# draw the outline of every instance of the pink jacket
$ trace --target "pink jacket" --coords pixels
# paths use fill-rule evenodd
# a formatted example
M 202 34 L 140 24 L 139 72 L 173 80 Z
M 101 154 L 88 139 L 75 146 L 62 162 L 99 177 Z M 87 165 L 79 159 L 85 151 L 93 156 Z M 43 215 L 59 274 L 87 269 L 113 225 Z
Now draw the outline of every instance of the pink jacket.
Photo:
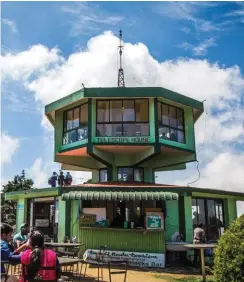
M 53 251 L 48 249 L 44 249 L 43 251 L 43 255 L 41 265 L 43 267 L 56 267 L 56 253 Z M 41 276 L 42 278 L 42 280 L 55 280 L 56 278 L 56 270 L 41 270 L 37 272 L 36 276 Z M 27 265 L 30 263 L 31 255 L 32 250 L 28 249 L 21 254 L 21 262 L 23 265 Z M 24 277 L 22 276 L 20 280 L 21 281 L 23 282 L 24 281 Z M 23 268 L 24 273 L 27 273 L 26 267 L 24 270 Z

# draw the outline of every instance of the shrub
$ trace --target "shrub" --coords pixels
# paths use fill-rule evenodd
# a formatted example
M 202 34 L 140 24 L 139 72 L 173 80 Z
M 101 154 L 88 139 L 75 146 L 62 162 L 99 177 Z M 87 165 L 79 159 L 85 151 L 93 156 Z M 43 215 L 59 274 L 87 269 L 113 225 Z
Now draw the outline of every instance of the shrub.
M 219 240 L 218 245 L 214 253 L 215 254 L 214 261 L 214 274 L 215 282 L 244 282 L 244 214 L 242 216 L 236 219 L 224 233 Z

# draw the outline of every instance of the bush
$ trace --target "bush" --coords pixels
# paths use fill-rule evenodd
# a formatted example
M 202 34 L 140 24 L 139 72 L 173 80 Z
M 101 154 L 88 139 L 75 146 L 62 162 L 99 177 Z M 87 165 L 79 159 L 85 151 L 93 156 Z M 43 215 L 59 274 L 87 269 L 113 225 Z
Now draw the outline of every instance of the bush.
M 214 259 L 214 274 L 215 282 L 239 282 L 244 281 L 244 214 L 242 216 L 236 219 L 224 233 L 219 240 L 218 245 L 214 253 L 215 254 Z

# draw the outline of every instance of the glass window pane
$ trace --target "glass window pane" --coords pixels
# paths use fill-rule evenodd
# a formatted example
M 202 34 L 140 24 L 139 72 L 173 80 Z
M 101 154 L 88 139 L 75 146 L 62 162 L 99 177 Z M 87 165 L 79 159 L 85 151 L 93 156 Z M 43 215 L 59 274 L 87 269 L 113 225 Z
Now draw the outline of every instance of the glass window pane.
M 98 101 L 97 106 L 97 122 L 109 122 L 109 101 Z
M 159 130 L 159 138 L 166 139 L 168 139 L 169 141 L 170 137 L 169 128 L 165 127 L 160 127 Z
M 73 128 L 79 127 L 79 112 L 80 108 L 78 107 L 79 108 L 75 108 L 74 111 L 74 117 L 73 124 Z
M 83 140 L 88 138 L 88 128 L 89 127 L 85 126 L 81 128 L 80 128 L 76 131 L 78 131 L 78 138 L 77 136 L 78 140 Z
M 122 181 L 133 181 L 133 168 L 122 168 Z
M 136 127 L 135 124 L 123 124 L 123 136 L 136 136 L 136 130 L 135 132 Z
M 183 110 L 179 109 L 177 109 L 177 126 L 179 129 L 183 129 L 184 122 L 182 121 L 184 121 L 183 116 L 184 118 L 183 114 Z
M 177 141 L 181 143 L 185 143 L 185 139 L 184 132 L 179 130 L 177 132 Z
M 110 136 L 117 137 L 123 136 L 122 135 L 122 130 L 123 132 L 122 128 L 122 124 L 113 124 L 111 125 L 112 127 L 112 135 Z
M 132 100 L 124 100 L 123 103 L 123 121 L 135 121 L 135 116 L 134 101 Z
M 215 210 L 214 200 L 207 200 L 207 204 L 208 216 L 208 224 L 214 224 L 216 223 L 216 219 Z
M 77 141 L 77 130 L 71 130 L 73 131 L 66 132 L 64 135 L 63 140 L 63 144 L 67 144 L 72 143 Z
M 135 136 L 149 136 L 149 125 L 150 124 L 146 123 L 137 124 L 139 123 L 135 124 Z
M 192 214 L 193 226 L 196 227 L 198 221 L 197 218 L 197 203 L 196 199 L 192 199 Z
M 122 101 L 110 101 L 110 122 L 114 122 L 118 121 L 121 122 L 122 120 Z
M 70 110 L 66 112 L 66 130 L 69 130 L 73 128 L 73 110 Z
M 149 120 L 149 113 L 148 100 L 146 99 L 142 99 L 144 100 L 136 100 L 135 103 L 136 119 L 136 121 L 141 121 L 145 122 Z
M 198 220 L 199 224 L 201 222 L 204 226 L 206 222 L 206 215 L 205 210 L 204 199 L 198 199 L 197 202 L 198 207 L 197 208 L 198 216 Z
M 110 124 L 97 124 L 97 137 L 101 137 L 112 136 L 112 125 Z
M 177 134 L 176 136 L 177 132 L 177 131 L 173 129 L 170 129 L 170 140 L 173 141 L 177 142 Z
M 169 107 L 166 105 L 162 104 L 162 123 L 165 125 L 169 125 Z
M 176 116 L 176 108 L 173 107 L 169 107 L 169 112 L 170 126 L 175 127 L 176 127 L 177 123 Z
M 162 115 L 161 110 L 161 106 L 162 104 L 158 102 L 157 105 L 158 103 L 158 122 L 161 123 L 162 123 L 162 116 L 161 113 Z
M 134 169 L 134 181 L 143 182 L 143 169 L 139 168 L 135 168 L 137 169 Z
M 99 176 L 100 182 L 107 182 L 107 169 L 101 169 L 99 172 Z
M 87 125 L 88 123 L 88 105 L 87 103 L 83 105 L 80 107 L 80 124 L 83 125 Z

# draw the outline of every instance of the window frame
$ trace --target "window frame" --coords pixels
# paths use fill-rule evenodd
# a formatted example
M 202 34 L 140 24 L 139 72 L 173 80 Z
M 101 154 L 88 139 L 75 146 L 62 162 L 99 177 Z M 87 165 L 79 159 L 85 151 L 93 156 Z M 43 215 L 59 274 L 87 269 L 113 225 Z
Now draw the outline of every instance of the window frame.
M 98 136 L 97 133 L 97 126 L 100 125 L 106 125 L 104 124 L 113 125 L 121 125 L 122 133 L 122 135 L 118 137 L 136 137 L 138 136 L 130 136 L 124 135 L 124 125 L 131 124 L 148 124 L 148 135 L 140 135 L 140 137 L 146 137 L 150 136 L 150 114 L 149 109 L 150 111 L 149 99 L 145 98 L 141 98 L 141 99 L 100 99 L 96 100 L 96 137 L 105 137 L 103 136 Z M 124 101 L 133 101 L 134 107 L 133 106 L 134 112 L 134 121 L 124 121 L 124 115 L 122 112 L 122 120 L 120 121 L 110 121 L 111 119 L 111 102 L 115 102 L 113 101 L 118 101 L 122 102 L 122 109 L 124 105 Z M 148 121 L 136 121 L 136 106 L 135 108 L 136 102 L 138 100 L 143 100 L 147 101 L 148 115 Z M 109 121 L 105 122 L 98 122 L 98 103 L 101 102 L 107 102 L 109 103 L 109 107 L 108 109 L 109 113 L 108 115 Z M 118 136 L 106 136 L 109 137 L 116 137 Z
M 75 143 L 76 142 L 81 140 L 78 140 L 78 130 L 87 127 L 87 131 L 88 129 L 88 122 L 86 126 L 82 125 L 81 124 L 80 120 L 81 114 L 81 110 L 82 106 L 87 105 L 87 110 L 88 118 L 89 120 L 88 106 L 88 102 L 87 102 L 73 108 L 68 109 L 63 112 L 63 124 L 62 141 L 62 145 L 66 145 L 71 143 L 73 142 L 68 142 L 67 144 L 63 144 L 65 143 L 63 142 L 65 134 L 69 133 L 70 132 L 75 131 L 76 135 L 76 139 Z M 70 111 L 72 111 L 72 123 L 74 120 L 74 113 L 77 108 L 79 108 L 79 126 L 77 127 L 72 128 L 68 130 L 67 129 L 67 113 Z M 87 136 L 86 140 L 88 138 Z
M 177 136 L 177 141 L 176 141 L 169 139 L 162 139 L 167 140 L 175 142 L 182 144 L 186 144 L 185 127 L 185 113 L 184 109 L 181 108 L 173 105 L 168 104 L 164 102 L 158 100 L 157 103 L 158 103 L 157 108 L 158 111 L 159 107 L 158 107 L 160 104 L 160 122 L 159 119 L 159 113 L 157 118 L 158 120 L 158 129 L 163 128 L 167 128 L 170 130 L 168 131 L 173 130 L 177 132 L 180 131 L 184 134 L 184 138 L 183 142 L 178 141 L 178 137 Z M 177 124 L 175 128 L 175 126 L 171 126 L 170 123 L 169 107 L 171 107 L 175 109 L 176 113 L 176 121 L 178 124 L 177 114 L 177 110 L 179 110 L 182 112 L 183 116 L 183 121 L 182 126 L 183 128 L 181 129 L 177 127 L 179 125 Z M 163 105 L 167 106 L 168 108 L 168 113 L 169 125 L 165 124 L 163 124 L 162 113 L 162 109 Z M 176 135 L 178 136 L 178 134 Z
M 205 231 L 207 240 L 209 240 L 209 229 L 214 226 L 218 226 L 218 231 L 221 227 L 225 229 L 226 225 L 225 224 L 225 216 L 224 205 L 224 201 L 223 199 L 213 198 L 194 197 L 193 198 L 192 196 L 192 200 L 194 199 L 196 202 L 196 206 L 198 206 L 198 200 L 204 200 L 205 218 L 205 223 L 206 229 Z M 219 205 L 220 201 L 222 205 L 222 214 L 223 220 L 222 225 L 210 224 L 209 225 L 209 220 L 208 215 L 209 217 L 208 211 L 208 207 L 207 202 L 209 201 L 214 201 L 214 204 L 215 216 L 217 215 L 216 212 L 216 207 L 218 204 L 218 215 L 220 215 Z M 198 217 L 198 211 L 197 214 L 197 222 L 199 222 Z M 194 229 L 193 219 L 192 222 L 193 227 Z M 219 235 L 219 239 L 220 237 L 222 235 Z
M 129 182 L 131 181 L 127 181 L 119 180 L 119 169 L 123 169 L 124 167 L 124 169 L 129 168 L 133 170 L 133 178 L 132 182 L 140 183 L 144 183 L 144 168 L 142 167 L 136 167 L 122 166 L 118 166 L 117 169 L 117 181 L 122 182 Z M 135 177 L 134 172 L 135 174 L 135 169 L 141 169 L 142 171 L 142 181 L 135 181 Z

